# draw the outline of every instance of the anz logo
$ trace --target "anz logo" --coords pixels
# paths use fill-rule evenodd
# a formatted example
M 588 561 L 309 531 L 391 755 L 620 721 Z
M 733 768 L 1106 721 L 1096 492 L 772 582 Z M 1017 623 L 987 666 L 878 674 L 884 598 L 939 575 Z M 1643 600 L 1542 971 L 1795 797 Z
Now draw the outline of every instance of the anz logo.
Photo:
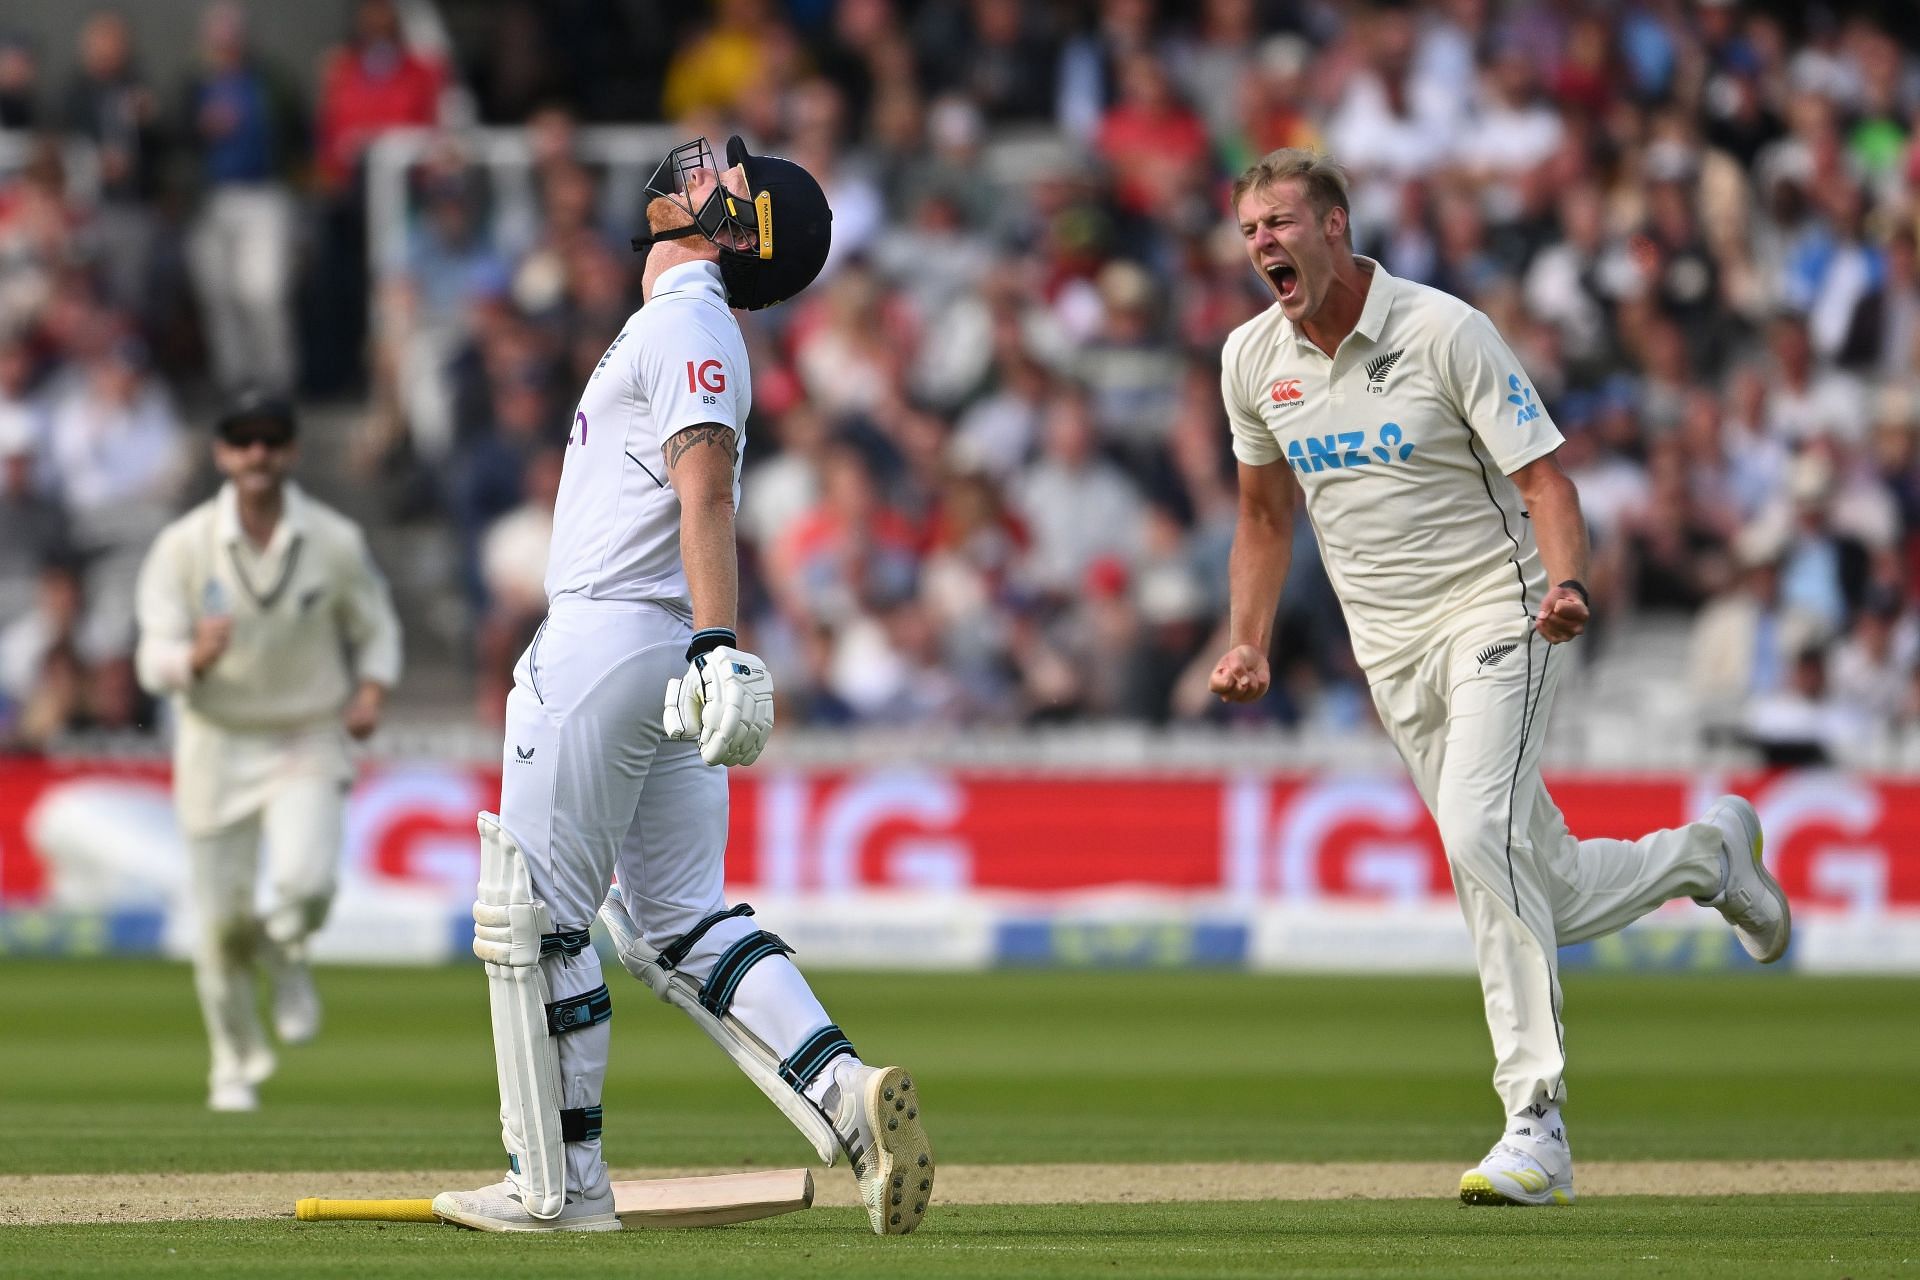
M 1341 432 L 1324 436 L 1310 436 L 1290 441 L 1286 450 L 1290 466 L 1299 473 L 1306 473 L 1404 461 L 1412 455 L 1416 446 L 1405 439 L 1403 429 L 1398 423 L 1388 422 L 1378 428 L 1374 436 L 1375 443 L 1369 446 L 1367 431 L 1361 430 Z
M 1542 412 L 1534 399 L 1534 394 L 1530 386 L 1524 385 L 1516 374 L 1510 374 L 1507 382 L 1510 393 L 1506 398 L 1508 402 L 1516 407 L 1516 426 L 1524 425 L 1539 418 Z

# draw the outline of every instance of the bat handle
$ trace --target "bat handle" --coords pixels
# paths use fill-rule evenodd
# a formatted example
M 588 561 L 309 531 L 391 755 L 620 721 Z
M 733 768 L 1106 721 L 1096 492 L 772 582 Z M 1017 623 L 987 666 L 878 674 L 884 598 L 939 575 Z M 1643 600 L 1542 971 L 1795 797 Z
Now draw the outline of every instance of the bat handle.
M 296 1201 L 295 1218 L 301 1221 L 381 1221 L 423 1223 L 433 1223 L 439 1221 L 432 1209 L 432 1199 L 334 1199 L 307 1197 Z

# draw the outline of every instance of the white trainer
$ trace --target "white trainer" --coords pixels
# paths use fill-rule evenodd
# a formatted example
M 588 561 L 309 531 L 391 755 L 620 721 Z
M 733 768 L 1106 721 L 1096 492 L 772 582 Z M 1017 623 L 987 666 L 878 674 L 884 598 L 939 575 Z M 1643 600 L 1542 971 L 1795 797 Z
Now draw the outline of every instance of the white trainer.
M 1574 1200 L 1571 1154 L 1564 1140 L 1530 1139 L 1509 1134 L 1503 1136 L 1476 1167 L 1463 1174 L 1458 1192 L 1464 1205 L 1542 1206 L 1571 1204 Z
M 288 958 L 273 967 L 273 1020 L 276 1034 L 281 1043 L 288 1045 L 302 1045 L 314 1039 L 321 1027 L 321 1007 L 311 970 L 302 959 Z
M 1763 831 L 1756 811 L 1746 799 L 1732 794 L 1717 800 L 1704 819 L 1722 832 L 1727 877 L 1718 895 L 1695 900 L 1719 911 L 1733 927 L 1745 951 L 1761 964 L 1777 961 L 1787 949 L 1792 929 L 1788 898 L 1763 862 Z
M 232 1079 L 214 1083 L 210 1088 L 207 1106 L 210 1111 L 236 1113 L 257 1111 L 260 1105 L 254 1085 L 242 1080 Z
M 875 1235 L 905 1235 L 919 1226 L 931 1199 L 935 1165 L 930 1143 L 920 1116 L 920 1103 L 913 1079 L 903 1068 L 862 1066 L 844 1071 L 839 1079 L 841 1090 L 832 1125 L 847 1153 Z
M 568 1191 L 560 1214 L 551 1219 L 536 1218 L 524 1208 L 518 1187 L 509 1179 L 473 1191 L 440 1193 L 432 1200 L 432 1210 L 442 1221 L 480 1231 L 501 1232 L 584 1231 L 621 1231 L 622 1225 L 615 1213 L 611 1184 L 605 1184 L 593 1195 Z

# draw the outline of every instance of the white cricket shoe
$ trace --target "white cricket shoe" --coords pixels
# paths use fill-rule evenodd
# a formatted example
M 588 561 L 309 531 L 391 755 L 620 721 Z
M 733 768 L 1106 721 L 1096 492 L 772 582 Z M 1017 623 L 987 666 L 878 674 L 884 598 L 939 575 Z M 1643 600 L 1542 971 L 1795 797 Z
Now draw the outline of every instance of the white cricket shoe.
M 219 1081 L 211 1086 L 207 1105 L 210 1111 L 236 1113 L 257 1111 L 260 1107 L 255 1086 L 240 1079 Z
M 920 1114 L 920 1103 L 914 1082 L 903 1068 L 862 1066 L 845 1069 L 839 1076 L 840 1096 L 832 1118 L 833 1128 L 848 1156 L 875 1235 L 905 1235 L 919 1226 L 930 1200 L 936 1165 Z
M 273 967 L 273 1021 L 276 1034 L 281 1043 L 288 1045 L 306 1044 L 314 1039 L 321 1027 L 321 1006 L 310 967 L 303 960 L 287 957 Z
M 1721 831 L 1727 875 L 1719 893 L 1695 901 L 1718 910 L 1733 927 L 1745 951 L 1761 964 L 1777 961 L 1788 948 L 1791 931 L 1790 907 L 1785 893 L 1763 863 L 1763 831 L 1754 807 L 1741 796 L 1729 795 L 1718 800 L 1703 819 Z
M 1476 1167 L 1463 1174 L 1458 1192 L 1464 1205 L 1542 1206 L 1571 1204 L 1574 1200 L 1571 1154 L 1564 1140 L 1530 1139 L 1509 1134 L 1502 1137 Z
M 257 1086 L 271 1077 L 277 1068 L 277 1060 L 271 1049 L 263 1044 L 256 1044 L 251 1051 L 237 1059 L 222 1059 L 210 1083 L 208 1108 L 217 1112 L 250 1112 L 258 1109 Z
M 432 1211 L 444 1222 L 488 1232 L 617 1231 L 623 1227 L 615 1212 L 611 1186 L 604 1183 L 597 1193 L 589 1195 L 569 1190 L 560 1214 L 551 1219 L 536 1218 L 524 1208 L 518 1187 L 509 1179 L 473 1191 L 440 1193 L 432 1201 Z

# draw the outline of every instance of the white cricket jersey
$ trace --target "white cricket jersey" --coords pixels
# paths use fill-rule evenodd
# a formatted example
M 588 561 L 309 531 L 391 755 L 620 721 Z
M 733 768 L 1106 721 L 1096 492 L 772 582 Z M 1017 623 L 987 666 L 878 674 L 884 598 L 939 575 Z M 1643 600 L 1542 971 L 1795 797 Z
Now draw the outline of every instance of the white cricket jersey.
M 1411 662 L 1465 612 L 1512 613 L 1517 623 L 1531 618 L 1548 586 L 1522 500 L 1507 474 L 1555 450 L 1563 441 L 1516 358 L 1485 315 L 1440 290 L 1396 279 L 1368 258 L 1374 277 L 1357 324 L 1331 359 L 1297 331 L 1277 305 L 1234 330 L 1223 347 L 1222 390 L 1237 460 L 1250 465 L 1287 465 L 1302 488 L 1330 579 L 1343 605 L 1356 658 L 1373 679 Z
M 679 547 L 680 502 L 668 479 L 663 446 L 682 429 L 713 422 L 735 430 L 734 495 L 736 509 L 751 389 L 747 352 L 736 320 L 729 308 L 717 264 L 696 261 L 662 272 L 645 307 L 632 315 L 603 356 L 575 408 L 556 504 L 545 586 L 550 603 L 568 595 L 598 600 L 661 601 L 691 608 Z

